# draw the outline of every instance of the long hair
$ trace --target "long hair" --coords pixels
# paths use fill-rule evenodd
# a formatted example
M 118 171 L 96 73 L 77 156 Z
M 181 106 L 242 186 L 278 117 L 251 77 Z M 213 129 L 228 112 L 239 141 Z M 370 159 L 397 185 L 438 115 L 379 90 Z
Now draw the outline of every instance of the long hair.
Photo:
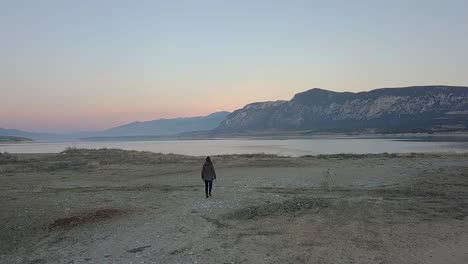
M 206 158 L 206 162 L 208 163 L 212 163 L 211 159 L 208 155 Z

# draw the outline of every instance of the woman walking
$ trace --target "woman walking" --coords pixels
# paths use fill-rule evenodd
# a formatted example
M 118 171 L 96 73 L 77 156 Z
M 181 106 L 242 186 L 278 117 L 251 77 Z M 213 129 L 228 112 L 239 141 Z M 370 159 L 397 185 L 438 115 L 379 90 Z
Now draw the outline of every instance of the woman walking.
M 213 195 L 211 194 L 212 190 L 212 183 L 215 178 L 216 180 L 216 175 L 214 167 L 209 156 L 205 158 L 207 159 L 206 160 L 202 167 L 201 176 L 205 183 L 205 190 L 206 198 L 208 198 Z

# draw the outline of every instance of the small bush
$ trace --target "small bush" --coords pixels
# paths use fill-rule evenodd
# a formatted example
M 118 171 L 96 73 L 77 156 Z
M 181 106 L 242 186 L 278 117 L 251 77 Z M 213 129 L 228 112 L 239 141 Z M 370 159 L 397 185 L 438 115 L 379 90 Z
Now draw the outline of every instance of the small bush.
M 18 160 L 16 156 L 8 153 L 7 152 L 1 153 L 0 151 L 0 163 L 4 163 L 2 164 L 8 163 L 17 162 L 17 159 Z

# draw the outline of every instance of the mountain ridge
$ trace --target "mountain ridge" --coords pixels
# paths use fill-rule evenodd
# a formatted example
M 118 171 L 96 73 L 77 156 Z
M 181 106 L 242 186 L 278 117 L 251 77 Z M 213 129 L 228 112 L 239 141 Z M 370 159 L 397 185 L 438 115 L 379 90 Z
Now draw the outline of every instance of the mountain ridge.
M 418 130 L 425 131 L 435 131 L 449 128 L 466 130 L 468 126 L 468 119 L 464 111 L 468 111 L 468 87 L 460 86 L 452 86 L 432 85 L 430 86 L 418 86 L 391 88 L 383 88 L 361 92 L 338 92 L 315 88 L 295 94 L 290 101 L 283 100 L 251 103 L 231 113 L 214 131 L 219 134 L 230 133 L 268 131 L 293 131 L 310 130 L 319 132 L 328 131 L 332 132 L 379 131 L 409 132 Z

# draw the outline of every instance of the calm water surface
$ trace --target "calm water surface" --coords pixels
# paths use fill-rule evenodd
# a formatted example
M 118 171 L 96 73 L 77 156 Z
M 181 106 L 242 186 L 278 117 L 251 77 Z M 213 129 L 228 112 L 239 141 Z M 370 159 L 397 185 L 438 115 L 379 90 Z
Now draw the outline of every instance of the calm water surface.
M 350 138 L 340 139 L 331 139 L 299 139 L 277 140 L 258 140 L 240 139 L 218 140 L 192 140 L 170 141 L 140 141 L 94 142 L 71 142 L 49 143 L 34 143 L 6 144 L 0 145 L 0 152 L 19 153 L 58 153 L 64 150 L 68 147 L 85 148 L 115 148 L 129 150 L 134 150 L 181 154 L 198 156 L 226 154 L 257 153 L 264 153 L 291 156 L 313 155 L 320 154 L 353 153 L 361 154 L 370 153 L 381 153 L 385 152 L 392 153 L 426 152 L 468 152 L 468 143 L 464 142 L 432 142 L 396 141 L 388 139 L 354 139 Z

